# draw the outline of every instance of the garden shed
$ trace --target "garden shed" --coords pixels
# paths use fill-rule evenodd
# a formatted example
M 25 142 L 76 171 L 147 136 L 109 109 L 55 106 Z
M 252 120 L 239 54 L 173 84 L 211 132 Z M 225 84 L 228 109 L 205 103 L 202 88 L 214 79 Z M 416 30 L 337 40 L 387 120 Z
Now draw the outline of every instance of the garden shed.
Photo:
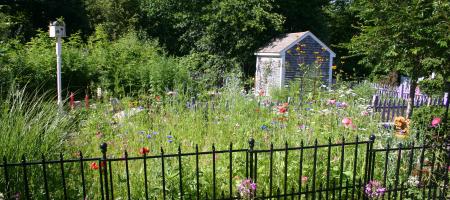
M 299 67 L 302 64 L 308 67 L 315 63 L 320 66 L 320 72 L 322 79 L 324 85 L 331 86 L 332 82 L 332 68 L 333 58 L 337 55 L 312 33 L 309 31 L 304 32 L 300 32 L 284 34 L 279 37 L 272 40 L 265 46 L 258 50 L 255 54 L 257 56 L 255 80 L 255 93 L 260 95 L 267 96 L 269 93 L 270 88 L 280 88 L 287 85 L 296 78 L 301 76 L 302 72 Z

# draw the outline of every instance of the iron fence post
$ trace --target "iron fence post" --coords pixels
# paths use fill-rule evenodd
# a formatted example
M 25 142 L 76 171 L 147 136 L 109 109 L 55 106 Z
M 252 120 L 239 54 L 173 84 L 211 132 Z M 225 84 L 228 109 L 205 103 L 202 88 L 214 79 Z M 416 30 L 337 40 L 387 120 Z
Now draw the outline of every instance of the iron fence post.
M 250 137 L 249 144 L 249 157 L 250 155 L 249 162 L 249 177 L 246 177 L 252 179 L 253 177 L 253 155 L 254 145 L 255 141 L 253 137 L 251 139 Z
M 101 151 L 102 153 L 102 157 L 101 161 L 100 168 L 101 173 L 104 173 L 104 184 L 105 196 L 107 200 L 109 200 L 109 194 L 108 189 L 109 191 L 108 184 L 108 173 L 106 160 L 107 160 L 106 154 L 107 150 L 107 145 L 106 143 L 102 143 L 100 146 Z

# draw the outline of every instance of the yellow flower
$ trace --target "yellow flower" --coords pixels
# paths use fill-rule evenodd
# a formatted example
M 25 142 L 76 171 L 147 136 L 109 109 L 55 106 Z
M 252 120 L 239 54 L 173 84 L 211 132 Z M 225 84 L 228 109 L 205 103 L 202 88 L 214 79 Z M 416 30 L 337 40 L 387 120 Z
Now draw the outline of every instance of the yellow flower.
M 336 70 L 337 66 L 336 65 L 332 65 L 332 69 L 335 70 Z

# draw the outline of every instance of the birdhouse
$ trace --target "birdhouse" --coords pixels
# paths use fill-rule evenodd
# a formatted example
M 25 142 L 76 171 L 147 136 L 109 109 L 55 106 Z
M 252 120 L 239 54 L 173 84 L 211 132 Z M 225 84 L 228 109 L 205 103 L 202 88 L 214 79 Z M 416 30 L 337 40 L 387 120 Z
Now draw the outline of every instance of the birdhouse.
M 50 37 L 66 37 L 65 23 L 62 21 L 54 21 L 50 23 L 49 28 L 49 33 Z

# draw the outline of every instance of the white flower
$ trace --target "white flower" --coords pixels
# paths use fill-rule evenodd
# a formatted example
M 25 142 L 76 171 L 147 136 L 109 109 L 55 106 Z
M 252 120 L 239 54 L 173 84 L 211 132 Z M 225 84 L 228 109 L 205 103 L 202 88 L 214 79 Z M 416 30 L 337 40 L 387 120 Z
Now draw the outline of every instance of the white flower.
M 420 182 L 418 176 L 411 176 L 407 179 L 409 180 L 407 181 L 410 186 L 414 186 L 415 187 L 419 186 Z

